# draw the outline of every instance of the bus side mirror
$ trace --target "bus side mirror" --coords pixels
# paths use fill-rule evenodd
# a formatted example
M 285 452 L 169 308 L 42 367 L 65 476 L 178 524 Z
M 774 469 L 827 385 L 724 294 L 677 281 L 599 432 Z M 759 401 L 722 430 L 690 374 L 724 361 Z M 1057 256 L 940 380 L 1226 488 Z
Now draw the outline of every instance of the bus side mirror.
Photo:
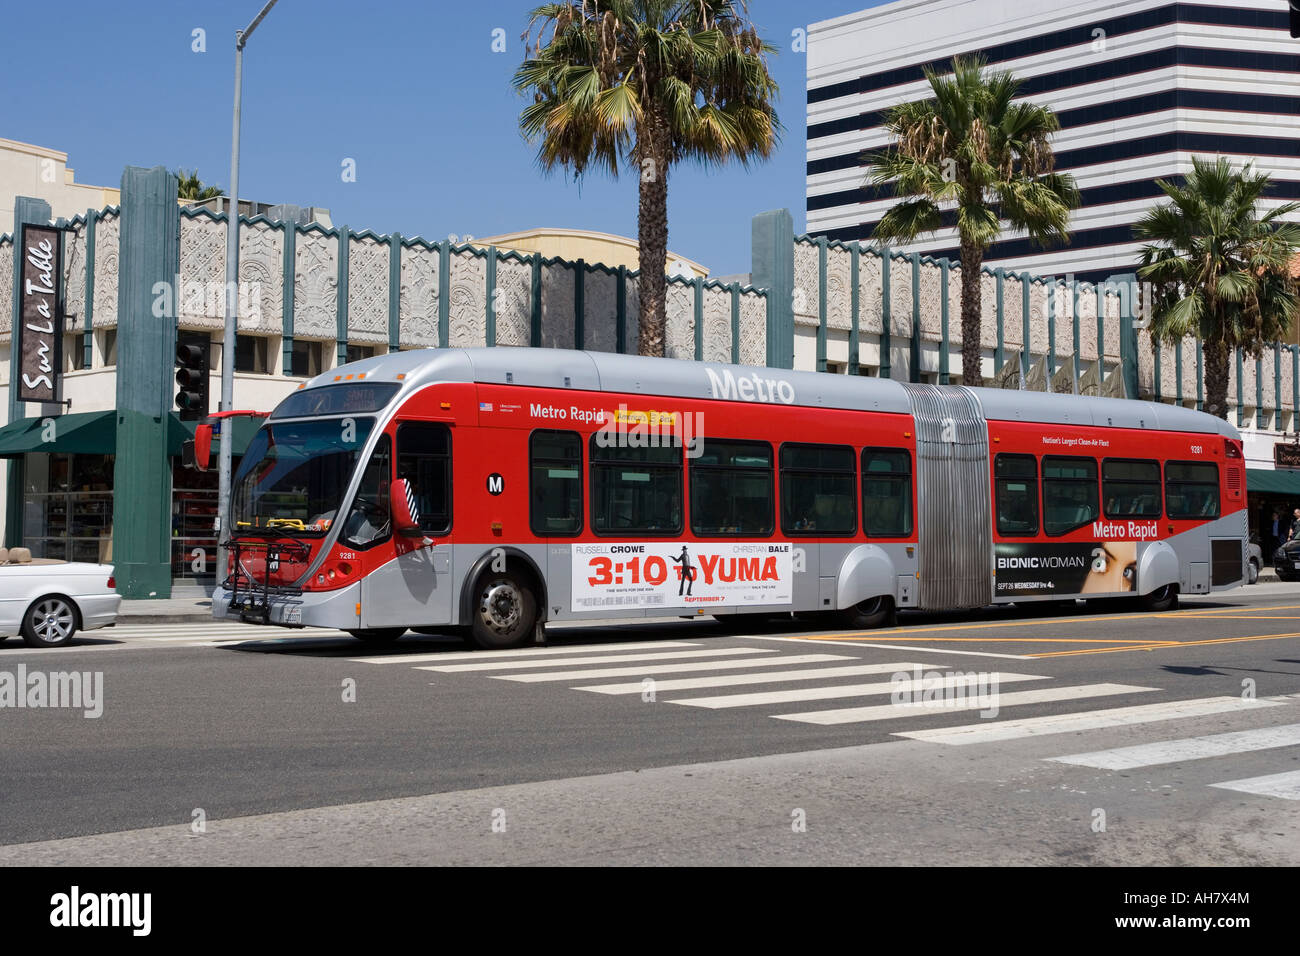
M 194 467 L 201 471 L 206 471 L 210 469 L 213 432 L 212 424 L 200 424 L 196 426 L 195 436 L 193 440 L 193 451 Z
M 415 503 L 413 490 L 409 481 L 405 479 L 398 479 L 391 484 L 390 491 L 391 506 L 394 526 L 398 534 L 410 537 L 422 537 L 423 533 L 419 525 L 418 509 Z

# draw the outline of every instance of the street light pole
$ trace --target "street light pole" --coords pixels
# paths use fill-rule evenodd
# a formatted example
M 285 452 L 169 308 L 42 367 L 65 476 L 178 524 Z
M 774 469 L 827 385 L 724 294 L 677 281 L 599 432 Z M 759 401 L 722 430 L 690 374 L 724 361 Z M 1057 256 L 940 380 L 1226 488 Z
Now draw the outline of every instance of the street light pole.
M 244 46 L 253 32 L 278 0 L 269 0 L 245 30 L 236 32 L 236 48 L 229 201 L 227 205 L 227 232 L 223 347 L 221 354 L 221 388 L 220 411 L 233 410 L 233 383 L 238 297 L 238 223 L 240 136 L 242 89 L 242 59 Z M 219 458 L 218 545 L 217 553 L 216 580 L 219 585 L 225 578 L 226 554 L 221 544 L 230 526 L 233 419 L 227 419 L 224 424 Z

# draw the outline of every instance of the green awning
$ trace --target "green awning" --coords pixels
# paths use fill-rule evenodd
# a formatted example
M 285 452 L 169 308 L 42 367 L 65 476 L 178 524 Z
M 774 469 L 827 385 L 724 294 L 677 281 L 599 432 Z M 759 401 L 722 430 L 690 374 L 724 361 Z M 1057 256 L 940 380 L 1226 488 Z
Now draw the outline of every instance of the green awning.
M 1282 495 L 1300 498 L 1300 470 L 1279 469 L 1275 470 L 1255 469 L 1247 469 L 1247 490 L 1251 493 Z
M 111 454 L 115 453 L 116 417 L 114 411 L 103 411 L 50 416 L 48 426 L 44 417 L 27 417 L 0 427 L 0 457 L 15 457 L 32 452 L 53 452 L 95 454 Z
M 117 413 L 110 411 L 75 413 L 51 416 L 52 426 L 47 427 L 44 417 L 27 417 L 0 427 L 0 458 L 10 458 L 37 452 L 113 455 L 116 451 L 116 435 Z M 176 412 L 168 414 L 167 429 L 167 454 L 179 457 L 183 441 L 193 437 L 197 421 L 181 422 Z M 235 455 L 242 455 L 263 419 L 259 418 L 239 417 L 234 420 L 232 450 Z M 231 429 L 228 420 L 223 426 Z

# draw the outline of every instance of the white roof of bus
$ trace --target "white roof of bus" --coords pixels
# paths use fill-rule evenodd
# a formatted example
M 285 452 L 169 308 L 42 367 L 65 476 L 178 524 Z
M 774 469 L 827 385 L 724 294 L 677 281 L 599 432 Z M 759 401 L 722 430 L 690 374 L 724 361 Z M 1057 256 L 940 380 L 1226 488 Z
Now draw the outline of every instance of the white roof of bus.
M 912 404 L 906 387 L 894 380 L 563 349 L 519 347 L 408 350 L 384 354 L 339 367 L 306 382 L 306 388 L 335 384 L 348 374 L 364 373 L 367 381 L 391 381 L 403 374 L 402 395 L 436 381 L 458 381 L 708 399 L 729 397 L 757 404 L 769 403 L 912 414 Z M 1238 431 L 1223 420 L 1201 412 L 1161 403 L 999 389 L 971 388 L 988 419 L 1086 426 L 1141 428 L 1217 434 L 1239 439 Z

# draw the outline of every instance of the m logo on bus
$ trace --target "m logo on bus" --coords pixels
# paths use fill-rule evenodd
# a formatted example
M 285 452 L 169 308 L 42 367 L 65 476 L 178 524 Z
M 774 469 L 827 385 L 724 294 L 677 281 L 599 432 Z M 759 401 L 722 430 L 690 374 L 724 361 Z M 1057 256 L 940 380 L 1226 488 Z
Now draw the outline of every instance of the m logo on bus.
M 501 494 L 504 489 L 504 477 L 498 473 L 492 473 L 487 477 L 486 484 L 487 491 L 492 495 L 496 496 Z

